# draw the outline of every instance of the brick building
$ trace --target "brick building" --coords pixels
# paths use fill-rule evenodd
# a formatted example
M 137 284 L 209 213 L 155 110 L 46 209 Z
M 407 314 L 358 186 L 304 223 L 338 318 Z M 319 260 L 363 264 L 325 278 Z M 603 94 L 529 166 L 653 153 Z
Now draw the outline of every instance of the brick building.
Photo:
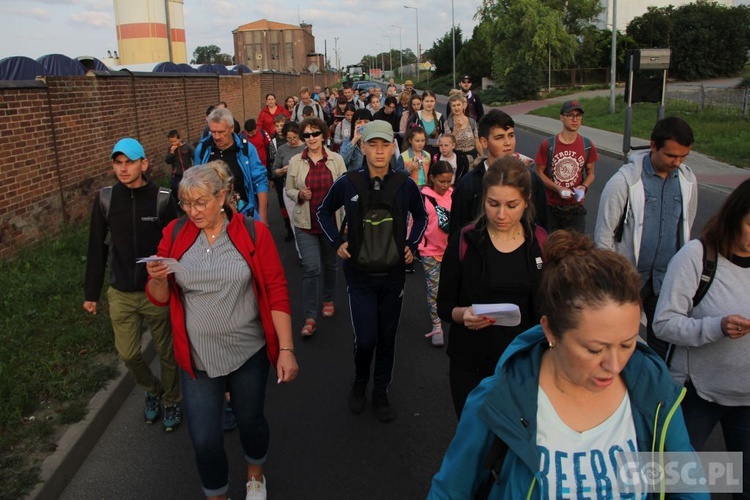
M 322 70 L 325 66 L 324 56 L 315 52 L 315 39 L 312 33 L 312 25 L 303 23 L 299 26 L 275 22 L 262 19 L 239 27 L 232 32 L 233 36 L 235 64 L 244 64 L 253 70 L 269 70 L 282 72 L 301 73 L 307 72 L 310 65 L 314 63 Z

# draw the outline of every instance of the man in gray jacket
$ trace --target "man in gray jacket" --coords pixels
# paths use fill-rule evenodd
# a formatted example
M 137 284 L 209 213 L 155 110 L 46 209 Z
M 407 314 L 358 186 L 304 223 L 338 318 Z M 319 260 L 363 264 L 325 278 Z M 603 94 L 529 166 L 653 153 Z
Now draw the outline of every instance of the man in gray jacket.
M 663 359 L 666 355 L 668 344 L 654 337 L 652 326 L 655 308 L 669 261 L 690 237 L 691 228 L 695 218 L 697 207 L 697 182 L 692 170 L 682 162 L 690 152 L 694 139 L 693 131 L 687 122 L 677 117 L 668 117 L 657 122 L 651 134 L 650 151 L 631 154 L 628 163 L 622 166 L 606 184 L 601 196 L 595 231 L 595 240 L 598 246 L 616 251 L 624 255 L 635 265 L 641 276 L 643 306 L 647 321 L 647 342 Z

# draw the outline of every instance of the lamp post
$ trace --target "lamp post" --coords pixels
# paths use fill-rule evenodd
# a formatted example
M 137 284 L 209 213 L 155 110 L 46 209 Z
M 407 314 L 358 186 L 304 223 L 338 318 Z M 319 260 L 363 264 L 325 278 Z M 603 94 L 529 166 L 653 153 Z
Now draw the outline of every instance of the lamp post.
M 419 43 L 419 27 L 418 12 L 418 8 L 410 6 L 404 5 L 405 8 L 415 10 L 416 16 L 416 30 L 417 50 L 417 54 L 416 77 L 418 83 L 420 80 L 419 70 L 419 66 L 421 61 L 421 53 Z
M 383 44 L 379 43 L 374 44 L 377 45 L 379 47 L 381 47 L 381 77 L 380 79 L 382 80 L 382 76 L 384 63 L 383 56 L 384 50 L 382 47 L 384 47 Z M 377 55 L 376 57 L 376 63 L 377 61 Z
M 456 51 L 455 28 L 454 5 L 454 0 L 451 0 L 452 29 L 452 66 L 453 84 L 453 88 L 457 88 L 456 79 Z
M 389 42 L 389 69 L 392 73 L 392 48 L 390 35 L 382 35 L 382 37 L 388 38 Z
M 611 78 L 610 87 L 610 114 L 614 114 L 616 106 L 615 92 L 616 82 L 616 73 L 617 51 L 616 45 L 617 41 L 616 13 L 617 5 L 617 0 L 612 0 L 612 26 L 611 69 L 610 80 Z
M 401 33 L 402 35 L 402 30 L 400 25 L 391 25 L 391 27 L 393 27 L 398 28 L 399 32 L 399 37 L 400 59 L 400 72 L 399 70 L 400 75 L 399 75 L 402 80 L 403 80 L 403 51 L 402 40 Z
M 336 64 L 336 71 L 339 72 L 340 72 L 339 60 L 338 55 L 337 42 L 339 38 L 340 37 L 334 37 L 335 46 L 334 49 Z

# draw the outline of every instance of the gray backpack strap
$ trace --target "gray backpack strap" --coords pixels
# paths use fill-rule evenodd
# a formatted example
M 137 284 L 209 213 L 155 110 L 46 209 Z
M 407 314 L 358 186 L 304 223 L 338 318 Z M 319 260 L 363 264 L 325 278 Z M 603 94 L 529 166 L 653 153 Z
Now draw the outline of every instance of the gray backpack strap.
M 160 187 L 157 196 L 157 215 L 159 223 L 162 227 L 164 226 L 165 216 L 169 203 L 171 196 L 171 189 Z
M 109 246 L 111 242 L 111 234 L 109 230 L 108 217 L 111 205 L 112 191 L 113 186 L 107 186 L 100 189 L 99 194 L 99 206 L 103 217 L 107 226 L 107 231 L 104 242 L 105 245 Z

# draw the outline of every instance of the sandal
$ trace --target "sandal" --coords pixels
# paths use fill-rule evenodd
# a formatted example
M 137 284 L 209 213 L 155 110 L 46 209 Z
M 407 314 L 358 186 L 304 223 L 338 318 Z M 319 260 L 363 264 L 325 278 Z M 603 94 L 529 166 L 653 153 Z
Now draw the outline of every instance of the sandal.
M 311 318 L 306 319 L 303 327 L 300 332 L 303 337 L 307 337 L 312 336 L 316 329 L 316 321 Z
M 322 316 L 326 318 L 329 318 L 334 316 L 335 312 L 334 304 L 331 300 L 331 302 L 323 302 L 322 312 Z

